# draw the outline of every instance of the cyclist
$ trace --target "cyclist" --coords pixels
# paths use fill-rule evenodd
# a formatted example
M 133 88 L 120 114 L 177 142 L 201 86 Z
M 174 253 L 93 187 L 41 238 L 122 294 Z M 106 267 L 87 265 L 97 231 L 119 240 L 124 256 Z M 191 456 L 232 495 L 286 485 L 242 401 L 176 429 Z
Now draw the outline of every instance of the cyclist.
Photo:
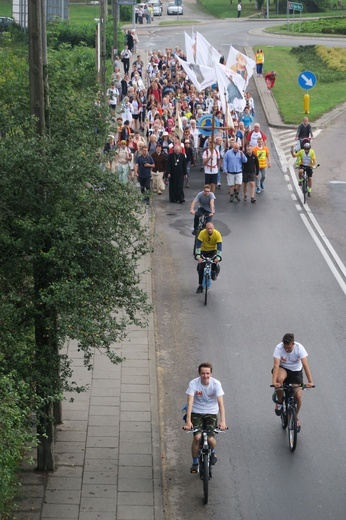
M 222 250 L 222 237 L 220 232 L 215 229 L 213 224 L 210 222 L 206 224 L 206 228 L 201 231 L 197 237 L 196 252 L 195 258 L 198 262 L 197 269 L 198 273 L 199 283 L 196 293 L 198 294 L 203 293 L 203 285 L 202 287 L 205 262 L 202 257 L 213 258 L 215 263 L 212 264 L 212 269 L 211 278 L 215 281 L 220 271 L 220 267 L 218 264 L 222 258 L 221 254 Z
M 309 122 L 308 117 L 304 117 L 302 122 L 298 127 L 295 138 L 297 140 L 299 140 L 301 150 L 303 148 L 305 143 L 311 141 L 309 140 L 313 138 L 313 134 L 311 126 Z
M 214 201 L 216 196 L 211 191 L 210 184 L 205 184 L 203 190 L 197 194 L 191 204 L 190 212 L 194 217 L 194 227 L 192 233 L 195 236 L 197 231 L 199 221 L 199 217 L 203 214 L 207 216 L 207 223 L 211 221 L 215 211 Z M 195 205 L 199 204 L 198 210 L 195 210 Z
M 272 370 L 272 384 L 277 388 L 284 384 L 303 384 L 303 368 L 308 381 L 307 386 L 312 388 L 313 384 L 312 377 L 307 358 L 308 355 L 303 345 L 294 341 L 294 333 L 286 333 L 283 337 L 282 342 L 277 345 L 274 351 L 274 366 Z M 281 412 L 283 396 L 282 390 L 277 390 L 277 403 L 275 407 L 275 411 L 276 415 L 280 416 Z M 302 390 L 298 386 L 295 390 L 297 405 L 297 409 L 298 415 L 302 402 Z M 300 431 L 300 423 L 297 416 L 298 431 Z
M 199 467 L 199 444 L 201 436 L 201 430 L 206 429 L 211 430 L 217 427 L 218 415 L 220 412 L 219 429 L 223 430 L 227 429 L 224 404 L 223 399 L 224 392 L 220 382 L 212 377 L 212 365 L 209 363 L 201 363 L 198 369 L 199 377 L 190 381 L 186 393 L 188 397 L 186 420 L 186 425 L 184 429 L 188 430 L 193 428 L 198 430 L 194 435 L 191 449 L 193 461 L 190 471 L 193 473 L 198 473 Z M 217 463 L 217 458 L 215 452 L 216 443 L 214 431 L 209 433 L 208 440 L 212 450 L 210 462 L 212 466 Z
M 312 181 L 313 167 L 316 166 L 316 157 L 315 153 L 311 148 L 311 143 L 305 143 L 303 149 L 298 151 L 299 152 L 294 152 L 293 145 L 291 148 L 291 153 L 292 157 L 296 157 L 299 168 L 299 179 L 298 183 L 301 187 L 302 183 L 303 170 L 302 166 L 307 166 L 308 184 L 308 197 L 311 197 L 312 185 Z

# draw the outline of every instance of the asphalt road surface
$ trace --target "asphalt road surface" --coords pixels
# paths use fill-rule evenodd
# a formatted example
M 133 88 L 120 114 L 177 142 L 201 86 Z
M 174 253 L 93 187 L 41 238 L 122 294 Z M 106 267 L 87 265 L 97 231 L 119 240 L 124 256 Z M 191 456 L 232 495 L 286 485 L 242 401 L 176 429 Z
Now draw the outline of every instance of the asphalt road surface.
M 346 312 L 345 293 L 303 221 L 302 214 L 287 187 L 287 180 L 281 171 L 269 137 L 273 159 L 264 190 L 257 198 L 257 205 L 246 202 L 230 203 L 224 178 L 217 196 L 214 223 L 223 236 L 224 246 L 221 273 L 210 292 L 208 306 L 204 307 L 203 296 L 195 294 L 197 283 L 196 263 L 192 254 L 193 238 L 191 234 L 192 217 L 189 213 L 190 201 L 204 184 L 204 174 L 193 170 L 190 190 L 185 190 L 186 204 L 170 204 L 166 193 L 154 200 L 154 214 L 156 235 L 153 262 L 155 314 L 162 429 L 161 433 L 166 519 L 216 518 L 222 520 L 249 520 L 272 519 L 341 520 L 345 518 L 346 444 L 346 406 L 344 397 L 345 349 L 346 344 L 345 321 Z M 217 454 L 219 460 L 210 483 L 210 498 L 208 506 L 203 506 L 201 480 L 189 472 L 191 435 L 182 431 L 182 408 L 186 401 L 185 392 L 189 380 L 197 376 L 197 367 L 201 361 L 211 361 L 214 366 L 214 376 L 221 380 L 225 393 L 226 414 L 229 430 L 218 437 Z M 302 425 L 296 453 L 290 453 L 286 435 L 274 413 L 270 387 L 273 349 L 285 332 L 294 332 L 297 340 L 306 347 L 316 389 L 304 392 L 300 418 Z M 324 196 L 311 200 L 311 207 L 318 213 L 341 257 L 345 262 L 345 185 L 329 182 L 346 180 L 339 163 L 327 177 L 316 182 L 316 191 L 322 189 Z M 320 162 L 327 164 L 335 133 L 332 128 L 316 139 Z M 259 102 L 255 92 L 256 118 L 269 136 Z M 168 39 L 165 44 L 171 47 L 182 42 Z M 344 133 L 340 124 L 340 147 Z

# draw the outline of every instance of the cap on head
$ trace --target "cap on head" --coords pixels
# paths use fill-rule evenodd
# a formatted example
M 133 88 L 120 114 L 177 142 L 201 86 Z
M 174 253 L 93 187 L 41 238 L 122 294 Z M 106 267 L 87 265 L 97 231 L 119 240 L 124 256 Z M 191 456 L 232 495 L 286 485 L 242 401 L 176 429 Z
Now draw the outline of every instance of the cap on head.
M 311 148 L 311 144 L 309 143 L 305 143 L 304 145 L 304 149 L 310 149 Z

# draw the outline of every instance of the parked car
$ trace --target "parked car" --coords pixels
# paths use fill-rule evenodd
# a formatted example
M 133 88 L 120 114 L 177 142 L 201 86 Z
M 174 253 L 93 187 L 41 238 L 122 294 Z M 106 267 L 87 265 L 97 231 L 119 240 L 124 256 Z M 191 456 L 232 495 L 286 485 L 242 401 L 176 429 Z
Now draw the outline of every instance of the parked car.
M 148 4 L 153 6 L 153 12 L 154 16 L 161 16 L 163 11 L 163 9 L 162 2 L 159 0 L 149 0 L 148 3 Z
M 14 19 L 9 17 L 0 17 L 0 32 L 4 32 L 8 31 L 9 27 L 14 23 Z
M 183 5 L 176 5 L 175 2 L 169 2 L 167 8 L 167 15 L 183 15 Z
M 135 8 L 141 7 L 143 9 L 145 5 L 151 5 L 153 8 L 153 12 L 154 16 L 161 16 L 163 11 L 162 2 L 161 4 L 160 0 L 150 0 L 147 2 L 143 2 L 135 5 Z

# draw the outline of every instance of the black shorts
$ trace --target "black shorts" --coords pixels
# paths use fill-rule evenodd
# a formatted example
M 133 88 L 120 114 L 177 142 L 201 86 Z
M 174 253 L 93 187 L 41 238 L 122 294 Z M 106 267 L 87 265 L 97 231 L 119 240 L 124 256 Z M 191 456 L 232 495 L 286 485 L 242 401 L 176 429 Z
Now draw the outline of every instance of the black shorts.
M 252 182 L 254 182 L 257 174 L 248 172 L 243 172 L 243 183 Z
M 138 120 L 140 115 L 141 114 L 132 114 L 132 118 L 135 120 Z
M 279 366 L 282 368 L 286 371 L 287 375 L 286 379 L 284 380 L 284 384 L 303 384 L 303 370 L 297 371 L 292 371 L 286 368 Z
M 306 170 L 308 178 L 311 178 L 313 174 L 313 170 L 312 167 L 307 167 Z M 302 170 L 302 169 L 301 165 L 299 169 Z
M 217 175 L 219 174 L 211 174 L 205 173 L 205 184 L 217 184 Z

